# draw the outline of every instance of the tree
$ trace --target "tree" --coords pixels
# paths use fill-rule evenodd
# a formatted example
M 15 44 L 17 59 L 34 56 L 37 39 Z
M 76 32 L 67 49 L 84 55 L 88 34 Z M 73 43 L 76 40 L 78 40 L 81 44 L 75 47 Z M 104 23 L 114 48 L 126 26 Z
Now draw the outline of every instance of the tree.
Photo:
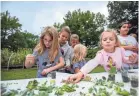
M 20 48 L 34 48 L 39 38 L 38 36 L 33 34 L 26 31 L 22 32 L 24 31 L 21 31 L 21 26 L 22 26 L 19 22 L 18 18 L 14 17 L 16 16 L 11 17 L 9 12 L 7 10 L 6 12 L 2 12 L 1 15 L 1 39 L 2 49 L 4 48 L 8 48 L 13 51 L 17 51 Z
M 34 48 L 37 43 L 38 39 L 39 39 L 37 35 L 34 35 L 26 31 L 27 32 L 17 32 L 9 36 L 8 37 L 8 42 L 9 40 L 8 44 L 8 48 L 12 50 L 12 51 L 16 51 L 21 48 Z
M 100 34 L 104 29 L 104 27 L 106 23 L 105 17 L 104 15 L 99 13 L 95 14 L 93 12 L 87 11 L 84 12 L 79 9 L 77 10 L 76 10 L 72 12 L 69 11 L 65 16 L 63 19 L 64 19 L 64 23 L 60 26 L 65 26 L 63 25 L 69 26 L 72 32 L 72 34 L 75 33 L 73 34 L 78 34 L 80 38 L 80 42 L 85 44 L 87 46 L 96 46 L 98 44 L 99 38 L 98 38 Z
M 9 12 L 7 10 L 6 12 L 2 12 L 1 15 L 1 43 L 2 47 L 1 45 L 2 48 L 7 48 L 8 46 L 8 41 L 9 43 L 8 39 L 8 35 L 9 37 L 12 33 L 13 34 L 18 31 L 21 30 L 21 26 L 22 26 L 19 22 L 18 18 L 14 17 L 16 16 L 12 17 L 11 17 Z
M 26 41 L 27 46 L 23 48 L 34 48 L 38 42 L 39 40 L 39 36 L 37 35 L 35 35 L 26 31 L 24 32 L 22 32 L 22 33 L 24 37 L 25 42 Z
M 58 32 L 60 31 L 62 26 L 61 25 L 60 23 L 54 23 L 54 25 L 52 26 L 56 27 Z
M 112 28 L 117 28 L 120 23 L 127 20 L 128 21 L 130 21 L 132 25 L 137 27 L 138 25 L 138 1 L 109 1 L 107 6 L 108 8 L 109 15 L 108 17 L 109 23 L 109 27 Z

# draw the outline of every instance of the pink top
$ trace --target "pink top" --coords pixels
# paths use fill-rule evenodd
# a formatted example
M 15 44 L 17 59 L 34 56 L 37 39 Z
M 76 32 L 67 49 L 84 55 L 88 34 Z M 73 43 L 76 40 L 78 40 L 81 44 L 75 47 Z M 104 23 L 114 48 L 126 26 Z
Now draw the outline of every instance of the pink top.
M 134 63 L 130 61 L 129 62 L 129 57 L 126 57 L 124 53 L 125 53 L 125 50 L 121 47 L 116 47 L 115 52 L 111 53 L 106 52 L 104 49 L 101 50 L 97 52 L 97 54 L 95 58 L 93 59 L 92 59 L 85 64 L 80 70 L 84 75 L 85 75 L 94 69 L 95 67 L 99 65 L 99 64 L 103 66 L 106 71 L 108 71 L 108 68 L 106 67 L 108 64 L 108 58 L 111 57 L 116 67 L 116 68 L 120 69 L 122 65 L 123 61 L 125 63 Z M 135 63 L 137 60 L 134 60 Z

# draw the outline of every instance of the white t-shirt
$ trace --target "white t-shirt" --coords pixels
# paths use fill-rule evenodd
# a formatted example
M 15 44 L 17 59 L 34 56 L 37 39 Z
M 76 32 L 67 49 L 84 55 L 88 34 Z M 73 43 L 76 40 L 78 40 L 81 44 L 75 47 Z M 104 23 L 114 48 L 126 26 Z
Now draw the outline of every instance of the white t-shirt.
M 135 38 L 129 35 L 126 37 L 125 37 L 118 35 L 118 38 L 122 46 L 130 46 L 128 45 L 136 46 L 137 48 L 138 44 Z M 126 68 L 128 68 L 132 66 L 132 67 L 136 67 L 139 65 L 134 63 L 133 64 L 123 63 L 123 66 Z M 129 56 L 133 54 L 133 53 L 137 53 L 131 50 L 125 50 L 125 56 Z
M 118 35 L 118 38 L 122 46 L 129 46 L 130 45 L 138 47 L 137 46 L 137 42 L 135 38 L 129 35 L 126 37 L 125 37 Z M 129 50 L 125 50 L 125 55 L 128 56 L 129 56 L 134 53 L 133 51 Z

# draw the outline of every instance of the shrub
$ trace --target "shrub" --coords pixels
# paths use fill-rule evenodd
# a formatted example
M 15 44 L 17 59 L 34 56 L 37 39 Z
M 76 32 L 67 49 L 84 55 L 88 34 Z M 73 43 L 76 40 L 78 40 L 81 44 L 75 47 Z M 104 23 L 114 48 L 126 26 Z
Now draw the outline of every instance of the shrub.
M 88 58 L 93 59 L 96 55 L 96 53 L 101 49 L 99 48 L 96 48 L 92 49 L 88 49 L 87 55 L 86 58 Z
M 7 66 L 9 58 L 11 55 L 10 64 L 11 65 L 22 65 L 25 60 L 26 55 L 32 53 L 32 49 L 23 48 L 19 49 L 18 50 L 17 52 L 13 52 L 9 50 L 6 48 L 4 49 L 2 49 L 1 54 L 2 52 L 1 65 L 3 66 Z M 11 57 L 12 52 L 13 54 Z

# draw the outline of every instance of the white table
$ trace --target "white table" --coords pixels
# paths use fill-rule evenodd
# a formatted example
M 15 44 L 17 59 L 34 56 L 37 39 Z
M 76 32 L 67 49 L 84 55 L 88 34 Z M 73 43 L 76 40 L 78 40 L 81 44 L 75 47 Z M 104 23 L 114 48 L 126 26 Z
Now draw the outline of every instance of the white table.
M 16 90 L 18 89 L 25 90 L 27 85 L 29 81 L 34 80 L 38 80 L 36 81 L 40 82 L 40 84 L 45 82 L 46 80 L 50 80 L 51 78 L 49 77 L 47 78 L 37 78 L 27 79 L 17 80 L 13 80 L 1 81 L 1 83 L 7 85 L 8 83 L 8 87 L 6 88 L 10 89 L 14 89 Z M 74 95 L 70 95 L 71 96 L 79 96 L 79 94 L 77 94 L 81 91 L 84 92 L 88 92 L 88 88 L 92 87 L 93 86 L 92 82 L 89 82 L 81 81 L 78 83 L 76 84 L 80 86 L 79 87 L 76 91 L 76 92 L 71 93 L 67 93 L 63 95 L 66 96 L 70 96 L 69 95 L 69 94 L 73 94 Z M 57 72 L 56 75 L 56 86 L 61 86 L 64 84 L 60 82 L 63 80 L 61 79 L 66 79 L 72 74 L 64 73 Z M 96 78 L 100 79 L 101 78 L 103 77 L 101 76 L 105 76 L 106 78 L 108 77 L 108 73 L 106 72 L 102 72 L 104 73 L 99 73 L 87 74 L 92 77 L 92 81 L 95 81 Z M 119 73 L 118 72 L 115 76 L 115 81 L 118 82 L 122 82 L 121 74 Z M 130 91 L 131 85 L 129 81 L 128 83 L 124 83 L 124 89 L 127 89 L 125 90 Z M 138 73 L 129 73 L 129 77 L 132 77 L 130 76 L 134 74 L 138 75 Z M 54 94 L 53 94 L 49 96 L 54 96 Z M 116 96 L 114 93 L 113 96 Z M 84 88 L 84 89 L 81 88 L 85 87 Z M 134 89 L 139 89 L 137 88 L 136 88 Z M 132 71 L 134 71 L 133 69 Z

